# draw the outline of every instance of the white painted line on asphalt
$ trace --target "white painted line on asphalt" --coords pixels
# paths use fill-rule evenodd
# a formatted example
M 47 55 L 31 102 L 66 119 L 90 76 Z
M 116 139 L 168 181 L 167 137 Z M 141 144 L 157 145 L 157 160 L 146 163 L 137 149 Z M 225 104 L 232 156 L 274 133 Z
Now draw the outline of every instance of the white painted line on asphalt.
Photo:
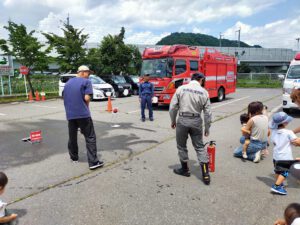
M 129 114 L 135 113 L 140 111 L 140 108 L 139 110 L 136 110 L 132 111 L 126 113 Z
M 226 105 L 239 101 L 249 98 L 251 97 L 249 96 L 247 96 L 245 97 L 231 101 L 217 106 L 211 108 L 213 109 L 221 107 L 225 105 Z
M 6 114 L 2 113 L 0 113 L 0 116 L 6 116 Z
M 41 105 L 33 104 L 32 106 L 46 108 L 50 108 L 54 109 L 58 107 L 45 106 Z
M 271 118 L 272 117 L 274 113 L 278 112 L 281 107 L 282 109 L 282 104 L 281 104 L 277 106 L 271 110 L 272 111 L 268 113 L 268 117 Z

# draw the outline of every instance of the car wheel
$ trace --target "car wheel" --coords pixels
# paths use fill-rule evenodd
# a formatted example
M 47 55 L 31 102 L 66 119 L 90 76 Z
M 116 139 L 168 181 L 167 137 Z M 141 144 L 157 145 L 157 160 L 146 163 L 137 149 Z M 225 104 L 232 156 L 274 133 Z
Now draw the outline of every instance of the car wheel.
M 119 91 L 116 91 L 115 93 L 115 97 L 118 98 L 120 97 L 120 95 Z
M 138 90 L 136 89 L 134 89 L 133 92 L 134 95 L 138 95 Z
M 219 88 L 218 92 L 217 101 L 220 102 L 224 100 L 225 98 L 225 92 L 223 87 L 222 87 L 220 88 Z
M 94 100 L 93 95 L 92 93 L 90 96 L 90 100 L 93 101 Z

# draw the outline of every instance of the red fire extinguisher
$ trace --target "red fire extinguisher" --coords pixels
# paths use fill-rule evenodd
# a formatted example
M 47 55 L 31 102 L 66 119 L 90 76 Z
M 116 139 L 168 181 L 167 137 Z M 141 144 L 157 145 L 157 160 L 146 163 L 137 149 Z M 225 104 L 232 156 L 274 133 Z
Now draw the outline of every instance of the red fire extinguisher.
M 214 141 L 210 141 L 204 145 L 208 144 L 207 148 L 207 152 L 209 156 L 209 170 L 210 172 L 214 172 L 215 170 L 215 160 L 216 142 Z

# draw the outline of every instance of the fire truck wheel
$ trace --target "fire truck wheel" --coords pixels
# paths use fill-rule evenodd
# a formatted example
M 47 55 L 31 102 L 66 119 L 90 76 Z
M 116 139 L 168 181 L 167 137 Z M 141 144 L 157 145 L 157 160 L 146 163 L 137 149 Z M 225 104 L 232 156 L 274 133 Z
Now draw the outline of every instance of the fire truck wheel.
M 219 87 L 218 94 L 217 101 L 220 102 L 224 100 L 225 98 L 225 92 L 223 87 L 221 87 L 220 89 Z

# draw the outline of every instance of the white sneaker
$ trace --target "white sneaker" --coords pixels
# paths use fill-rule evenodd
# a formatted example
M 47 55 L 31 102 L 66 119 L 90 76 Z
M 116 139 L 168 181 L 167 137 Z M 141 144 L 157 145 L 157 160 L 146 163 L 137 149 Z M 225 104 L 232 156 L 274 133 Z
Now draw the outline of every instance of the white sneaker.
M 249 158 L 247 157 L 247 153 L 246 152 L 242 154 L 242 157 L 245 159 Z
M 255 153 L 255 157 L 253 161 L 254 163 L 258 163 L 260 161 L 261 157 L 261 151 L 259 151 Z

